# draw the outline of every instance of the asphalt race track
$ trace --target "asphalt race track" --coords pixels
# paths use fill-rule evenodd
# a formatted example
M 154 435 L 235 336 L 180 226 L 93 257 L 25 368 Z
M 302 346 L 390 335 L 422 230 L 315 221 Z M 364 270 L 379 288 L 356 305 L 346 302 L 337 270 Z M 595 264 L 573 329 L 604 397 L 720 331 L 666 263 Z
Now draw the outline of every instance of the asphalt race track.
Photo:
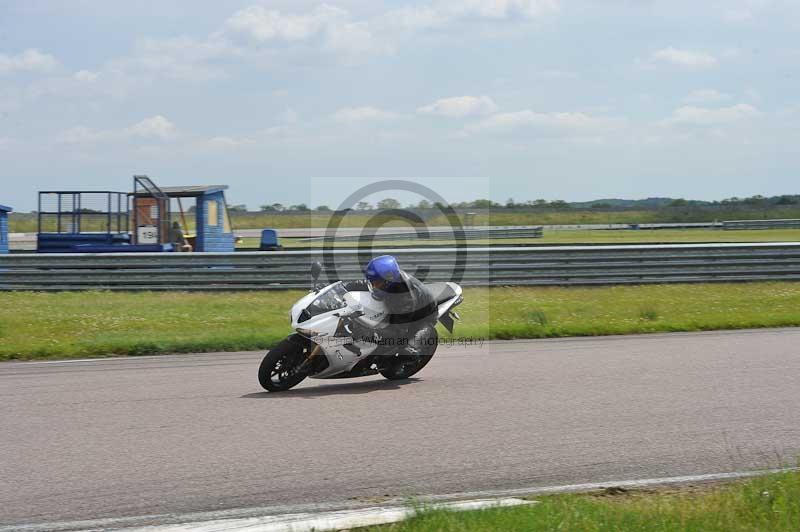
M 284 395 L 263 393 L 255 376 L 261 353 L 226 353 L 51 363 L 0 363 L 0 526 L 245 508 L 434 494 L 737 471 L 795 465 L 800 451 L 800 329 L 485 343 L 484 347 L 444 346 L 419 377 L 402 383 L 375 378 L 345 381 L 307 381 Z

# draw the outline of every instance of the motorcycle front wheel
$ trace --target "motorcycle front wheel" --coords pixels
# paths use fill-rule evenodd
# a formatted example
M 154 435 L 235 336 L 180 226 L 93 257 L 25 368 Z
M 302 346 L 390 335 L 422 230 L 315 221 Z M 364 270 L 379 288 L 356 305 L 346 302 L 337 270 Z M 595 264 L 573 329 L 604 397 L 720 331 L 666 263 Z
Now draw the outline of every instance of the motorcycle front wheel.
M 297 372 L 298 367 L 304 362 L 307 352 L 307 348 L 290 337 L 280 342 L 276 347 L 268 351 L 261 362 L 258 373 L 259 382 L 264 389 L 271 392 L 286 391 L 300 383 L 307 375 L 303 372 Z
M 438 345 L 438 333 L 434 326 L 424 330 L 423 336 L 428 339 L 420 346 L 421 353 L 416 355 L 403 355 L 397 356 L 395 361 L 388 367 L 380 372 L 383 377 L 390 380 L 400 380 L 409 378 L 424 368 L 433 357 Z

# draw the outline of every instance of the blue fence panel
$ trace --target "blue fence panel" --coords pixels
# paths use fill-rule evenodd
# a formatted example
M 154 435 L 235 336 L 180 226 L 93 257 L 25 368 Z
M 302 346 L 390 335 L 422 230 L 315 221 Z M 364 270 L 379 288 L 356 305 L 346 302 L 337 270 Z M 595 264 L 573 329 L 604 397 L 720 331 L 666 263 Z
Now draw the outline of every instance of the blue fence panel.
M 8 253 L 9 247 L 8 224 L 8 213 L 11 209 L 0 205 L 0 253 Z

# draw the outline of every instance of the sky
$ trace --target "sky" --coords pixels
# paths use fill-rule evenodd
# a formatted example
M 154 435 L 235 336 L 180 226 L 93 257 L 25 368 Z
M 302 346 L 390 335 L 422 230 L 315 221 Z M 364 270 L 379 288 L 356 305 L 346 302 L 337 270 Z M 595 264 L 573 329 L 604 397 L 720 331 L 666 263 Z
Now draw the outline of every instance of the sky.
M 35 209 L 38 189 L 88 189 L 130 191 L 133 174 L 147 174 L 160 184 L 228 184 L 228 203 L 337 205 L 361 186 L 388 178 L 423 183 L 450 202 L 486 197 L 496 200 L 635 198 L 662 196 L 704 199 L 799 193 L 800 146 L 800 2 L 785 0 L 583 0 L 473 0 L 385 1 L 375 0 L 177 1 L 5 0 L 0 3 L 0 203 L 22 210 Z

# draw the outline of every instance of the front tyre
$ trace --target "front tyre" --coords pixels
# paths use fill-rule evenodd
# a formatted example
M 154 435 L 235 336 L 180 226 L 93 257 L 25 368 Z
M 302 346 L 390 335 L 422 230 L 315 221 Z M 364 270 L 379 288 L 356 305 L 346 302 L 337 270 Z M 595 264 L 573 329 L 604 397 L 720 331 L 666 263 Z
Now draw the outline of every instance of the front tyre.
M 307 347 L 293 337 L 288 337 L 282 341 L 274 348 L 268 351 L 261 362 L 258 373 L 259 382 L 264 389 L 271 392 L 286 391 L 300 383 L 306 376 L 306 372 L 299 372 L 298 368 L 303 362 L 307 355 Z
M 438 332 L 434 326 L 428 326 L 417 332 L 414 336 L 419 353 L 411 355 L 398 355 L 391 365 L 379 373 L 387 379 L 392 380 L 407 379 L 423 369 L 433 357 L 438 346 Z

